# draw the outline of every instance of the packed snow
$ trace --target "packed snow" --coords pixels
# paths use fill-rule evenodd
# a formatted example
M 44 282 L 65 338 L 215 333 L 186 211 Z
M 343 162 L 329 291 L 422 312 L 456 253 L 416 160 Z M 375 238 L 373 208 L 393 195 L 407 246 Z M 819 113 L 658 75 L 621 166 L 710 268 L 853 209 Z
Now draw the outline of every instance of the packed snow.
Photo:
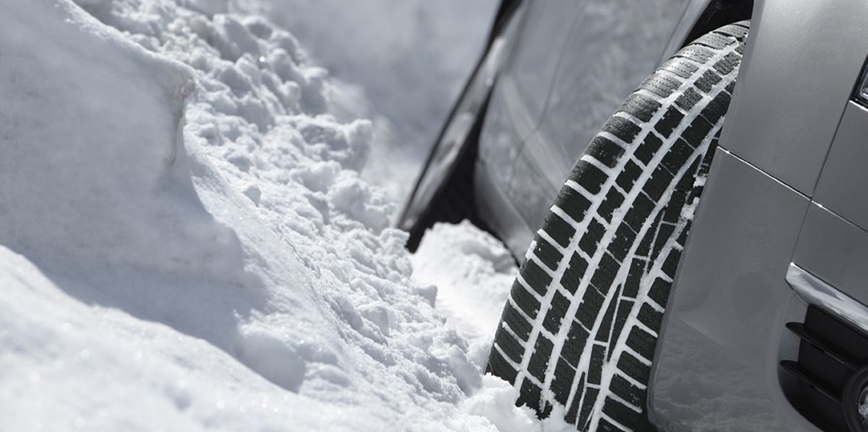
M 0 414 L 4 430 L 181 431 L 210 430 L 302 431 L 313 430 L 550 431 L 570 428 L 555 416 L 541 423 L 528 408 L 514 408 L 515 388 L 483 373 L 487 344 L 515 270 L 505 249 L 470 225 L 438 226 L 414 258 L 403 247 L 407 234 L 388 227 L 395 205 L 382 190 L 362 180 L 359 174 L 379 144 L 371 121 L 336 117 L 328 73 L 304 51 L 297 38 L 257 13 L 268 8 L 249 0 L 0 0 L 0 217 Z

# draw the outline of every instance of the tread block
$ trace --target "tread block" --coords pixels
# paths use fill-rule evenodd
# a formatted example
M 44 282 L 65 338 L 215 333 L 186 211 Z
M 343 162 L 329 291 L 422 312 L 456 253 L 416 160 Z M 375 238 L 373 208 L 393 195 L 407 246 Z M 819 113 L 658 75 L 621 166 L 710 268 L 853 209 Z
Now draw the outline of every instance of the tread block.
M 555 204 L 575 221 L 579 221 L 583 220 L 587 211 L 591 205 L 591 201 L 587 198 L 569 186 L 564 186 L 561 190 Z
M 516 406 L 526 406 L 531 408 L 538 412 L 540 411 L 541 407 L 542 392 L 541 389 L 527 379 L 522 381 L 519 398 L 516 402 Z
M 585 154 L 591 155 L 600 162 L 610 168 L 614 168 L 620 158 L 625 152 L 624 148 L 612 141 L 602 136 L 596 135 L 586 149 Z M 625 122 L 636 128 L 637 134 L 640 129 L 631 122 L 619 117 L 614 117 L 611 122 L 617 119 L 621 120 L 622 125 Z M 632 142 L 632 138 L 627 140 L 614 133 L 612 134 L 617 136 L 626 142 Z M 618 133 L 624 133 L 623 131 Z
M 611 341 L 618 341 L 631 312 L 633 308 L 634 302 L 628 299 L 623 299 L 618 302 L 618 308 L 612 328 L 612 332 Z M 611 343 L 608 350 L 607 361 L 610 360 L 617 345 L 615 343 Z
M 532 320 L 536 318 L 541 306 L 538 300 L 524 288 L 518 280 L 516 280 L 513 285 L 510 294 L 510 296 L 521 310 Z
M 572 294 L 575 294 L 579 286 L 587 268 L 588 264 L 583 258 L 576 253 L 574 253 L 570 259 L 570 262 L 561 279 L 561 286 L 563 287 Z
M 567 339 L 561 352 L 561 357 L 569 364 L 575 367 L 579 362 L 587 341 L 589 334 L 578 321 L 573 321 L 567 335 Z
M 603 406 L 603 412 L 611 418 L 627 424 L 639 424 L 643 419 L 642 413 L 639 413 L 615 400 L 607 397 L 604 401 Z
M 682 78 L 687 79 L 691 77 L 699 69 L 698 66 L 693 63 L 687 62 L 682 61 L 678 59 L 668 59 L 661 67 L 661 68 L 674 74 Z
M 636 163 L 629 159 L 624 166 L 621 173 L 617 176 L 616 183 L 617 185 L 627 192 L 631 191 L 642 172 L 642 169 Z
M 597 290 L 590 286 L 586 291 L 586 292 L 581 304 L 579 305 L 576 316 L 580 323 L 587 329 L 592 329 L 597 316 L 603 304 L 604 298 Z
M 659 312 L 647 304 L 643 304 L 639 311 L 638 316 L 639 321 L 648 327 L 656 331 L 660 330 L 662 323 L 663 313 Z
M 591 410 L 596 403 L 599 392 L 598 388 L 587 388 L 584 397 L 582 404 L 581 410 L 579 414 L 578 425 L 584 425 L 587 421 L 591 412 Z
M 644 82 L 642 83 L 641 88 L 645 89 L 662 98 L 666 98 L 676 91 L 682 83 L 678 80 L 672 77 L 659 73 L 655 73 Z
M 590 257 L 592 257 L 596 251 L 599 242 L 605 233 L 605 227 L 595 219 L 590 219 L 586 232 L 579 241 L 579 248 L 583 251 Z
M 567 411 L 565 418 L 566 422 L 572 424 L 576 424 L 582 399 L 585 380 L 585 376 L 583 374 L 578 385 L 576 393 L 574 397 L 571 405 Z
M 677 52 L 674 56 L 691 60 L 701 64 L 707 63 L 711 59 L 714 57 L 715 52 L 710 48 L 698 45 L 689 45 Z
M 637 297 L 640 289 L 643 276 L 645 275 L 646 261 L 640 258 L 634 258 L 631 262 L 631 266 L 626 280 L 623 295 L 627 297 L 633 298 Z
M 602 130 L 611 134 L 617 137 L 626 143 L 632 143 L 641 131 L 641 127 L 640 126 L 625 118 L 618 116 L 614 116 L 603 126 Z
M 552 277 L 547 274 L 537 263 L 532 260 L 526 260 L 521 269 L 521 274 L 525 280 L 538 294 L 542 296 L 546 295 L 548 286 L 552 283 Z
M 694 152 L 694 148 L 689 145 L 688 141 L 679 138 L 673 145 L 661 161 L 661 164 L 671 173 L 678 173 L 685 165 Z M 690 181 L 691 185 L 693 182 L 692 177 Z M 693 176 L 684 176 L 688 178 Z
M 533 253 L 542 261 L 545 266 L 554 271 L 556 270 L 560 262 L 563 258 L 563 255 L 552 245 L 544 239 L 537 236 Z
M 491 350 L 487 367 L 487 371 L 513 384 L 515 383 L 517 376 L 517 371 L 502 357 L 500 353 L 495 350 Z
M 626 344 L 636 352 L 648 359 L 653 358 L 654 350 L 656 343 L 656 337 L 639 327 L 634 327 L 629 331 Z
M 653 282 L 648 295 L 656 303 L 661 306 L 665 306 L 668 300 L 669 292 L 671 287 L 671 283 L 667 282 L 663 279 L 658 277 Z
M 676 241 L 679 245 L 683 247 L 686 245 L 686 241 L 689 230 L 692 224 L 692 221 L 688 221 L 686 224 L 685 228 L 679 236 L 677 240 Z
M 576 372 L 575 368 L 568 364 L 563 358 L 559 359 L 555 368 L 554 377 L 551 384 L 551 390 L 553 391 L 556 401 L 565 406 L 567 402 L 572 389 L 573 382 Z
M 728 25 L 721 28 L 714 32 L 734 37 L 741 40 L 745 38 L 748 34 L 748 28 L 740 23 L 735 23 L 737 24 Z
M 637 233 L 640 232 L 644 223 L 653 211 L 656 203 L 644 193 L 640 193 L 634 201 L 632 207 L 627 212 L 624 218 L 624 222 Z
M 494 343 L 498 345 L 502 352 L 506 354 L 514 363 L 521 363 L 522 355 L 525 350 L 523 345 L 506 331 L 500 330 L 496 332 Z
M 540 382 L 544 382 L 546 369 L 547 369 L 553 348 L 553 343 L 542 335 L 539 335 L 534 345 L 534 350 L 529 362 L 527 370 L 533 376 Z
M 680 250 L 672 249 L 667 256 L 662 266 L 662 269 L 665 274 L 671 278 L 675 279 L 674 278 L 680 258 Z
M 710 121 L 717 121 L 721 117 L 726 114 L 731 100 L 731 94 L 726 92 L 721 92 L 702 110 L 701 115 Z
M 652 249 L 651 258 L 656 260 L 660 252 L 666 244 L 671 236 L 675 228 L 673 224 L 667 223 L 658 223 L 656 226 L 657 232 L 653 250 Z M 660 214 L 660 218 L 664 216 L 664 214 Z
M 544 407 L 542 411 L 538 413 L 538 417 L 541 418 L 547 418 L 550 416 L 553 409 L 553 405 L 547 402 L 546 402 Z
M 700 145 L 702 142 L 708 135 L 714 126 L 711 122 L 701 115 L 699 115 L 685 131 L 679 141 L 684 140 L 694 148 Z
M 653 134 L 648 134 L 642 144 L 637 147 L 634 152 L 634 156 L 645 165 L 649 165 L 654 156 L 664 142 L 660 138 Z M 654 127 L 659 127 L 660 123 L 659 124 Z M 674 111 L 679 115 L 681 114 Z
M 673 174 L 671 174 L 669 170 L 662 165 L 658 165 L 653 172 L 649 181 L 645 185 L 642 190 L 649 198 L 655 202 L 659 201 L 674 178 Z
M 616 230 L 612 243 L 609 245 L 608 252 L 612 254 L 619 262 L 622 262 L 635 241 L 637 236 L 636 232 L 632 229 L 626 223 L 622 223 Z
M 670 105 L 662 118 L 657 123 L 654 127 L 655 130 L 663 136 L 668 138 L 676 127 L 681 123 L 684 118 L 684 114 L 679 111 L 676 107 Z M 642 161 L 647 164 L 649 162 Z
M 614 425 L 610 422 L 604 418 L 601 418 L 598 424 L 597 430 L 594 432 L 630 432 Z
M 699 38 L 692 43 L 702 45 L 718 50 L 722 49 L 728 45 L 732 44 L 734 40 L 726 35 L 718 32 L 712 32 L 704 35 Z
M 597 212 L 605 221 L 611 223 L 614 212 L 619 208 L 620 208 L 624 201 L 624 195 L 612 187 L 608 192 L 604 201 L 600 205 Z
M 676 187 L 676 189 L 673 193 L 668 204 L 663 213 L 663 222 L 673 225 L 678 223 L 681 219 L 681 215 L 680 211 L 686 201 L 688 190 L 678 188 L 683 185 L 685 179 L 692 182 L 694 178 L 688 175 L 683 177 Z
M 581 159 L 576 165 L 569 177 L 588 191 L 593 194 L 598 194 L 601 190 L 602 184 L 607 180 L 608 175 L 592 164 Z
M 648 258 L 649 260 L 653 259 L 651 250 L 653 246 L 654 240 L 656 237 L 656 231 L 659 226 L 662 215 L 658 214 L 654 219 L 645 235 L 642 239 L 636 252 L 636 256 Z
M 549 310 L 543 322 L 543 326 L 550 332 L 556 334 L 561 327 L 563 320 L 570 305 L 570 301 L 558 291 L 555 291 Z
M 605 358 L 606 351 L 606 347 L 602 345 L 594 345 L 591 352 L 591 356 L 590 365 L 588 371 L 588 384 L 600 385 L 602 376 L 602 370 Z
M 698 102 L 702 99 L 702 95 L 691 87 L 689 87 L 684 90 L 684 92 L 676 99 L 675 104 L 679 107 L 686 112 L 691 110 L 696 104 Z
M 528 339 L 532 330 L 532 324 L 526 321 L 522 315 L 509 303 L 507 303 L 502 314 L 502 319 L 519 338 L 526 342 Z
M 618 295 L 619 287 L 609 304 L 604 315 L 595 338 L 595 341 L 600 342 L 607 343 L 611 341 L 612 325 L 618 305 L 617 299 Z M 604 355 L 606 350 L 604 348 Z
M 723 75 L 727 75 L 734 71 L 738 66 L 741 60 L 741 56 L 735 53 L 729 53 L 713 65 L 713 68 L 721 74 Z
M 662 107 L 661 103 L 651 98 L 639 93 L 632 93 L 624 104 L 619 107 L 618 111 L 626 112 L 644 122 L 649 122 L 657 111 Z
M 647 396 L 645 391 L 635 386 L 625 378 L 617 374 L 615 374 L 612 379 L 610 387 L 613 394 L 630 403 L 645 410 L 646 406 Z
M 617 364 L 617 368 L 624 372 L 629 377 L 640 383 L 647 383 L 650 376 L 650 367 L 644 364 L 631 354 L 628 352 L 624 352 L 620 357 Z
M 602 257 L 598 268 L 591 280 L 591 285 L 604 295 L 608 293 L 615 279 L 620 264 L 610 253 L 604 253 Z
M 693 84 L 702 91 L 707 94 L 712 90 L 713 86 L 720 82 L 722 79 L 718 74 L 710 70 L 708 70 Z
M 542 229 L 561 246 L 565 248 L 567 247 L 575 234 L 575 230 L 569 223 L 553 212 L 550 212 L 547 217 L 543 225 Z

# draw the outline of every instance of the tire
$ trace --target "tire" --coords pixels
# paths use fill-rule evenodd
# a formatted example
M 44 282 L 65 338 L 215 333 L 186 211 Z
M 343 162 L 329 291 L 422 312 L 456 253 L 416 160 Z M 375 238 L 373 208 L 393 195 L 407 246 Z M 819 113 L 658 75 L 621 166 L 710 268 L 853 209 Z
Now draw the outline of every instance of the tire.
M 565 420 L 583 431 L 654 431 L 647 415 L 647 390 L 656 343 L 670 289 L 732 94 L 748 31 L 747 21 L 709 32 L 674 55 L 633 92 L 592 141 L 575 166 L 530 247 L 504 309 L 489 358 L 488 371 L 512 383 L 519 391 L 517 405 L 527 405 L 546 418 L 556 404 L 564 407 Z

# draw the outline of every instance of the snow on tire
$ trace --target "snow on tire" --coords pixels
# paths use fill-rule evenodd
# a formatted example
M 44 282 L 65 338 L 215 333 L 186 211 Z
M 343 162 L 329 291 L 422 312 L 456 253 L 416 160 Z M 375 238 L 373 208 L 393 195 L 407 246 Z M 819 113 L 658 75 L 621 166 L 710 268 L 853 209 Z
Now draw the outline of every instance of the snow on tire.
M 518 405 L 527 405 L 546 418 L 556 403 L 564 407 L 566 420 L 582 431 L 653 431 L 647 416 L 647 388 L 656 343 L 669 291 L 733 91 L 749 26 L 743 21 L 706 34 L 675 54 L 634 91 L 591 142 L 567 180 L 531 246 L 505 307 L 490 356 L 487 370 L 519 387 Z

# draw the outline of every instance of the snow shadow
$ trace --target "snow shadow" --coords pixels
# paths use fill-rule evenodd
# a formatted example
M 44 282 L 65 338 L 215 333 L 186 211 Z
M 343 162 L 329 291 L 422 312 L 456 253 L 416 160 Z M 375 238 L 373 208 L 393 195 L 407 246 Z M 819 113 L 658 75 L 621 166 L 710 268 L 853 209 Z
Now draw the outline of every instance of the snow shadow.
M 186 334 L 204 339 L 234 356 L 232 344 L 238 333 L 239 322 L 266 303 L 260 279 L 244 271 L 244 251 L 236 233 L 216 221 L 203 205 L 193 185 L 183 134 L 185 105 L 196 84 L 190 68 L 144 50 L 114 30 L 101 25 L 71 2 L 36 1 L 10 3 L 0 18 L 0 94 L 5 96 L 0 108 L 0 243 L 29 259 L 67 294 L 93 306 L 120 309 L 140 319 L 162 323 Z

